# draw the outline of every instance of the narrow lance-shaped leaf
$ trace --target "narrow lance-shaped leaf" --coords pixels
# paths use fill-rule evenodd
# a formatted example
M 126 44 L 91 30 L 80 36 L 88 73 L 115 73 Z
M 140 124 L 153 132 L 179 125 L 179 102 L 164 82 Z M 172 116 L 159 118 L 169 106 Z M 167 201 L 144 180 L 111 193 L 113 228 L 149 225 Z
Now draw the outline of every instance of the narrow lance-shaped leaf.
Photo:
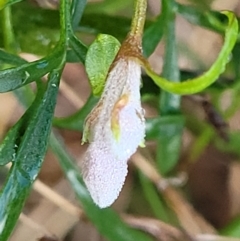
M 22 1 L 23 0 L 0 0 L 0 10 L 4 8 L 9 5 Z
M 27 62 L 27 61 L 21 58 L 20 57 L 13 54 L 12 54 L 0 49 L 0 62 L 3 62 L 4 64 L 19 65 L 26 64 Z
M 5 165 L 13 160 L 16 155 L 16 152 L 23 136 L 25 132 L 28 127 L 28 125 L 31 121 L 31 116 L 32 116 L 37 113 L 36 112 L 42 98 L 42 93 L 38 93 L 38 94 L 35 99 L 34 102 L 28 109 L 20 119 L 8 132 L 4 138 L 0 145 L 0 165 Z
M 147 61 L 143 59 L 138 59 L 146 72 L 160 88 L 170 92 L 183 95 L 196 93 L 201 91 L 216 81 L 219 76 L 225 69 L 226 64 L 229 62 L 230 55 L 233 48 L 236 42 L 238 34 L 238 23 L 236 18 L 233 13 L 226 11 L 221 12 L 226 15 L 229 21 L 226 29 L 225 36 L 225 40 L 222 48 L 215 62 L 207 72 L 200 76 L 196 78 L 187 80 L 181 83 L 175 83 L 168 80 L 157 75 L 151 68 Z
M 224 235 L 232 238 L 234 237 L 239 239 L 240 237 L 240 218 L 238 215 L 238 217 L 234 219 L 229 223 L 220 231 L 221 235 Z M 226 239 L 227 241 L 227 238 Z
M 164 23 L 165 18 L 164 13 L 162 13 L 157 17 L 156 21 L 149 26 L 145 31 L 143 37 L 143 52 L 144 56 L 148 57 L 149 56 L 152 54 L 159 43 L 163 35 Z
M 71 8 L 72 22 L 72 26 L 73 30 L 76 30 L 79 24 L 84 11 L 85 7 L 87 3 L 87 0 L 83 0 L 81 1 L 77 0 L 73 0 L 71 4 Z
M 60 71 L 54 70 L 50 73 L 49 82 L 46 91 L 42 97 L 40 103 L 34 103 L 36 110 L 31 119 L 25 132 L 22 137 L 21 141 L 16 149 L 15 157 L 7 180 L 0 194 L 0 241 L 7 241 L 16 223 L 30 190 L 32 184 L 36 178 L 40 170 L 47 147 L 48 141 L 57 95 L 60 76 Z
M 77 58 L 78 58 L 80 62 L 85 63 L 86 55 L 87 51 L 87 47 L 78 39 L 77 39 L 75 35 L 71 35 L 70 39 L 69 44 L 72 49 L 72 50 Z
M 160 125 L 157 140 L 157 147 L 156 160 L 159 172 L 163 175 L 165 175 L 171 171 L 175 166 L 179 159 L 183 126 L 183 121 L 177 122 L 167 123 L 164 125 Z M 162 74 L 163 77 L 172 81 L 176 83 L 180 81 L 180 74 L 178 66 L 178 57 L 176 39 L 176 31 L 175 27 L 176 23 L 176 5 L 175 0 L 163 0 L 162 5 L 162 11 L 165 16 L 164 28 L 165 40 L 165 45 L 164 62 Z M 179 115 L 180 109 L 181 97 L 178 95 L 164 91 L 161 91 L 159 98 L 159 111 L 161 114 L 161 118 L 167 118 L 171 115 Z
M 57 50 L 47 57 L 30 63 L 26 63 L 20 66 L 12 68 L 7 69 L 0 71 L 0 93 L 10 91 L 18 88 L 40 78 L 51 71 L 53 69 L 59 65 L 60 65 L 62 61 L 63 51 L 59 49 L 55 49 Z
M 204 11 L 199 8 L 195 6 L 186 5 L 178 3 L 176 3 L 178 13 L 180 14 L 187 20 L 193 24 L 201 26 L 209 29 L 213 31 L 218 31 L 216 32 L 224 33 L 225 27 L 226 27 L 225 23 L 221 22 L 220 18 L 222 17 L 221 13 L 220 13 L 216 11 Z

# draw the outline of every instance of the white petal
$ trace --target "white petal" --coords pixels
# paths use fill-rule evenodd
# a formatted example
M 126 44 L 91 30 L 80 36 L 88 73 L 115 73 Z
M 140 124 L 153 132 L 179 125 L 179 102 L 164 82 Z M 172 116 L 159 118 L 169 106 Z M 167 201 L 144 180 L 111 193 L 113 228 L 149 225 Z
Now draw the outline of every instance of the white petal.
M 131 156 L 134 152 L 135 153 L 140 143 L 144 140 L 145 134 L 145 125 L 142 108 L 135 103 L 129 103 L 120 111 L 119 116 L 120 133 L 120 137 L 118 141 L 114 141 L 112 142 L 114 150 L 119 159 L 128 160 Z
M 83 172 L 83 177 L 86 185 L 94 201 L 99 207 L 104 208 L 111 205 L 115 201 L 119 194 L 121 190 L 124 183 L 125 178 L 127 174 L 127 163 L 128 162 L 116 159 L 109 148 L 103 141 L 102 143 L 91 143 L 87 151 L 84 159 L 82 168 Z
M 111 205 L 118 196 L 124 183 L 127 172 L 127 161 L 136 150 L 139 144 L 144 140 L 145 132 L 145 123 L 140 101 L 140 84 L 141 70 L 139 65 L 135 62 L 131 60 L 119 59 L 109 74 L 104 90 L 97 108 L 92 111 L 89 119 L 93 120 L 90 125 L 91 138 L 91 142 L 84 158 L 82 166 L 84 180 L 91 195 L 95 203 L 102 208 Z M 113 117 L 116 117 L 117 126 L 119 131 L 119 138 L 116 137 L 112 128 L 112 123 Z M 114 112 L 117 103 L 122 103 L 121 100 L 125 95 L 127 98 L 116 112 Z

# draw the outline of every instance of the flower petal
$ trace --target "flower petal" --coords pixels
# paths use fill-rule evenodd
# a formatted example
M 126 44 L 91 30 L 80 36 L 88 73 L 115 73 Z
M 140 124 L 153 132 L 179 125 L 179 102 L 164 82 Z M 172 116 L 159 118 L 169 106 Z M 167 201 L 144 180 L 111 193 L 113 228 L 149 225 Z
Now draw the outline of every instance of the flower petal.
M 118 196 L 121 190 L 124 183 L 125 178 L 127 174 L 127 161 L 119 160 L 114 156 L 111 150 L 107 144 L 103 142 L 99 143 L 94 142 L 90 144 L 84 159 L 82 168 L 83 172 L 83 177 L 86 185 L 94 201 L 99 207 L 104 208 L 111 205 L 115 200 Z
M 141 69 L 138 63 L 133 60 L 127 59 L 118 59 L 108 76 L 104 90 L 98 105 L 94 108 L 88 117 L 86 123 L 87 133 L 89 136 L 90 144 L 84 158 L 82 167 L 84 180 L 91 195 L 95 203 L 101 207 L 106 207 L 112 204 L 118 196 L 124 183 L 127 172 L 127 161 L 136 150 L 145 137 L 145 122 L 140 100 L 140 87 Z

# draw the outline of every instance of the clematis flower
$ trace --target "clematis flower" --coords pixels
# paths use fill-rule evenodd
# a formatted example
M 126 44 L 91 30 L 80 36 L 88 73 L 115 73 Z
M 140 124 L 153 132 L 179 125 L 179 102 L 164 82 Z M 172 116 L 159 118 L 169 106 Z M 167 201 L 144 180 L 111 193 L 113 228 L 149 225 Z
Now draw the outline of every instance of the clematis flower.
M 111 205 L 119 195 L 126 177 L 128 168 L 127 163 L 129 159 L 144 139 L 145 135 L 145 122 L 144 115 L 140 100 L 141 68 L 137 61 L 133 58 L 119 54 L 110 69 L 102 95 L 98 103 L 86 119 L 84 135 L 88 140 L 90 144 L 85 154 L 82 164 L 83 179 L 94 201 L 99 207 L 103 208 Z

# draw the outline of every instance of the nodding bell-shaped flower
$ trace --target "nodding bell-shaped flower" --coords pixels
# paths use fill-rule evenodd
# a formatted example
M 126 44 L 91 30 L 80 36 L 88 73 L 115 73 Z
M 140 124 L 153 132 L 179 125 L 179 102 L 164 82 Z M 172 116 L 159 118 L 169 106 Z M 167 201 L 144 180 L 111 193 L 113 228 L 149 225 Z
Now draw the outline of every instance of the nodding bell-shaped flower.
M 128 168 L 127 164 L 128 160 L 138 147 L 143 141 L 145 136 L 145 122 L 144 115 L 140 100 L 141 68 L 135 57 L 141 50 L 140 45 L 131 46 L 135 43 L 134 39 L 128 38 L 120 49 L 117 56 L 110 69 L 102 95 L 98 103 L 86 119 L 84 134 L 90 143 L 83 160 L 82 165 L 83 179 L 95 203 L 102 208 L 109 206 L 113 203 L 120 193 L 126 177 Z

